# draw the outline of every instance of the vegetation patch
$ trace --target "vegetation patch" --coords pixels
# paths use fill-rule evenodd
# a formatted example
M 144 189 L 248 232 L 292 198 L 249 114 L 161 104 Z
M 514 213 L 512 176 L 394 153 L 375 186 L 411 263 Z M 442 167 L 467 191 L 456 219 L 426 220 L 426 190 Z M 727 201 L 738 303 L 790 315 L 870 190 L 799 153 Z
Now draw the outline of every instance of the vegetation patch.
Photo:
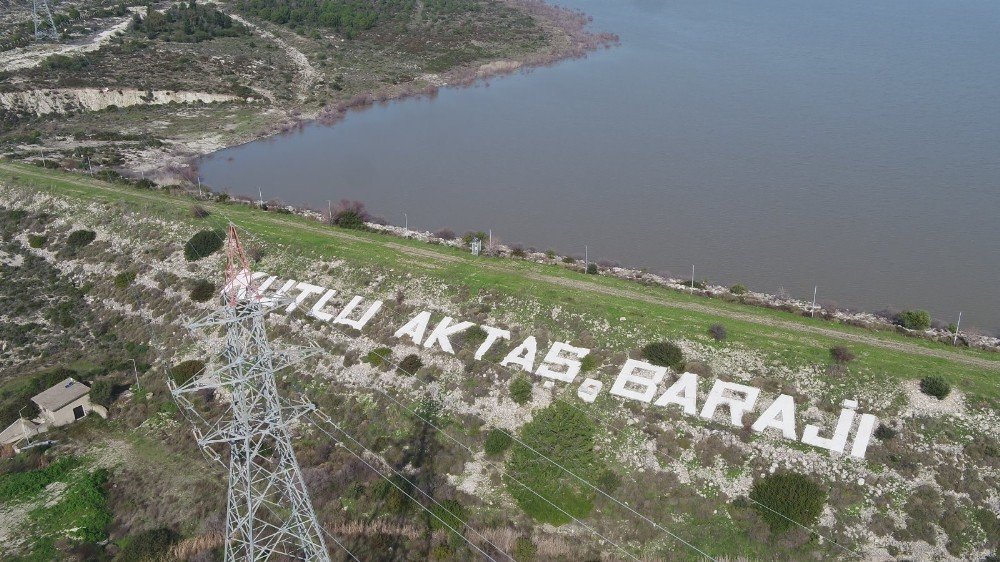
M 778 532 L 787 530 L 797 522 L 805 526 L 814 525 L 822 511 L 827 495 L 818 485 L 802 474 L 787 472 L 769 475 L 753 484 L 749 497 L 758 503 L 753 504 L 761 516 L 770 526 L 772 530 Z
M 423 362 L 419 356 L 415 354 L 409 354 L 400 363 L 397 372 L 404 375 L 413 375 L 423 366 Z
M 370 364 L 374 367 L 379 367 L 385 362 L 391 361 L 392 357 L 392 350 L 387 347 L 379 347 L 369 352 L 362 361 Z
M 200 279 L 195 281 L 189 294 L 189 297 L 196 302 L 206 302 L 212 298 L 215 294 L 215 284 L 210 281 Z
M 218 37 L 233 37 L 249 34 L 249 30 L 244 26 L 236 22 L 229 16 L 210 6 L 198 5 L 195 0 L 189 0 L 188 2 L 175 4 L 164 11 L 149 10 L 145 18 L 134 13 L 131 26 L 133 30 L 144 35 L 149 39 L 159 39 L 176 42 L 199 42 Z
M 512 442 L 512 437 L 506 430 L 498 428 L 492 428 L 489 431 L 484 442 L 484 449 L 487 454 L 495 456 L 501 454 L 509 448 Z
M 71 232 L 67 239 L 67 246 L 72 249 L 78 249 L 87 246 L 96 239 L 96 232 L 89 230 L 76 230 Z
M 532 394 L 532 383 L 527 377 L 522 374 L 518 374 L 509 384 L 509 390 L 511 398 L 517 404 L 522 405 L 531 400 Z
M 596 428 L 593 421 L 582 412 L 562 402 L 556 402 L 537 413 L 534 419 L 521 428 L 521 440 L 532 449 L 516 443 L 507 462 L 507 475 L 505 479 L 507 490 L 525 512 L 539 522 L 561 525 L 571 522 L 573 517 L 580 518 L 588 516 L 592 510 L 595 494 L 592 489 L 548 460 L 540 457 L 538 451 L 584 480 L 594 481 L 604 469 L 594 450 Z M 529 491 L 526 486 L 536 492 Z
M 203 372 L 205 368 L 205 362 L 198 360 L 188 360 L 175 365 L 170 372 L 172 380 L 179 386 L 183 385 L 196 376 Z
M 223 247 L 226 236 L 224 232 L 216 230 L 203 230 L 192 236 L 184 246 L 184 256 L 187 261 L 196 261 L 208 256 L 217 251 Z
M 679 368 L 684 362 L 683 351 L 676 345 L 666 341 L 661 341 L 648 344 L 641 351 L 642 357 L 651 363 L 657 365 L 675 368 Z
M 929 376 L 924 378 L 920 382 L 920 388 L 923 393 L 943 400 L 951 391 L 951 385 L 939 376 Z

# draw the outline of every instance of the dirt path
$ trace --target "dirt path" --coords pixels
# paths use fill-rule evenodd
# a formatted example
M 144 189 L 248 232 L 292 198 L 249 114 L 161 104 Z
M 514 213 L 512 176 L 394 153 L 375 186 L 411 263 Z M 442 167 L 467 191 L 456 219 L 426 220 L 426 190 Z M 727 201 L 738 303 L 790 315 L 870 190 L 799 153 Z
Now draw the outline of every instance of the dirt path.
M 235 13 L 226 12 L 230 17 L 251 29 L 262 37 L 272 41 L 280 47 L 298 69 L 298 82 L 296 86 L 297 96 L 300 101 L 305 100 L 308 96 L 312 87 L 317 81 L 319 74 L 302 52 L 279 37 L 260 26 L 249 21 Z M 223 6 L 218 6 L 221 12 Z
M 482 262 L 480 267 L 507 274 L 519 274 L 529 279 L 554 285 L 597 294 L 625 298 L 657 305 L 717 316 L 770 327 L 810 334 L 901 352 L 953 361 L 1000 373 L 1000 356 L 994 360 L 963 354 L 959 351 L 929 348 L 903 341 L 890 341 L 862 332 L 848 332 L 773 318 L 752 313 L 718 308 L 699 303 L 678 301 L 658 297 L 641 292 L 602 286 L 587 281 L 548 275 L 535 272 L 516 272 L 497 263 Z M 416 248 L 394 242 L 381 242 L 349 233 L 324 227 L 299 224 L 293 228 L 340 239 L 381 245 L 409 256 L 436 263 L 466 263 L 461 257 L 439 253 L 430 249 Z M 100 182 L 83 177 L 71 181 L 79 185 L 96 189 L 115 195 L 121 192 Z M 13 173 L 42 180 L 48 179 L 45 174 L 28 172 L 0 161 L 0 169 Z M 131 190 L 128 195 L 154 202 L 163 202 L 160 197 Z M 285 228 L 289 227 L 288 221 L 263 215 L 260 219 L 273 225 Z
M 131 21 L 131 14 L 110 27 L 89 38 L 83 43 L 62 44 L 58 43 L 44 44 L 32 44 L 26 47 L 16 49 L 0 54 L 0 71 L 9 71 L 37 67 L 48 57 L 55 54 L 65 55 L 95 51 L 110 40 L 115 34 L 126 29 Z M 142 13 L 145 8 L 134 8 Z

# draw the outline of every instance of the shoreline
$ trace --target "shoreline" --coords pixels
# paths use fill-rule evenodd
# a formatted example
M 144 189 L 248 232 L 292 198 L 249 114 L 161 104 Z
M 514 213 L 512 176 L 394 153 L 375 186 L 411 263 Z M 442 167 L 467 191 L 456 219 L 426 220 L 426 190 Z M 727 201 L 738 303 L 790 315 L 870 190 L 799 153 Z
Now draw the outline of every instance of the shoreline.
M 617 265 L 602 265 L 598 262 L 590 262 L 596 269 L 595 276 L 612 277 L 648 287 L 658 287 L 710 299 L 716 299 L 745 305 L 754 308 L 787 312 L 793 315 L 875 331 L 894 332 L 908 337 L 1000 354 L 1000 336 L 959 329 L 958 335 L 936 324 L 925 330 L 909 329 L 873 312 L 818 305 L 814 306 L 808 301 L 744 288 L 744 292 L 735 292 L 733 287 L 695 282 L 693 288 L 690 280 L 663 277 L 640 268 Z M 544 252 L 518 245 L 510 246 L 498 243 L 489 248 L 483 247 L 483 258 L 522 260 L 565 268 L 580 273 L 587 273 L 578 258 L 553 252 Z M 367 230 L 405 239 L 470 251 L 470 246 L 459 236 L 447 238 L 429 231 L 416 230 L 369 220 L 364 223 Z M 310 208 L 291 205 L 273 199 L 266 202 L 262 212 L 290 213 L 325 224 L 329 224 L 328 215 Z M 256 207 L 258 202 L 249 196 L 209 191 L 202 193 L 187 191 L 186 194 L 197 200 L 219 201 L 221 196 L 228 202 Z
M 488 80 L 555 65 L 565 61 L 585 58 L 589 53 L 619 45 L 620 39 L 615 33 L 588 31 L 593 18 L 582 11 L 550 4 L 543 0 L 500 0 L 505 4 L 526 13 L 548 31 L 551 39 L 561 40 L 561 44 L 542 51 L 470 65 L 460 65 L 438 74 L 423 74 L 430 84 L 419 88 L 408 85 L 388 85 L 306 111 L 302 107 L 268 108 L 283 115 L 274 123 L 246 134 L 223 139 L 206 135 L 195 139 L 172 141 L 173 146 L 177 148 L 145 163 L 140 156 L 138 164 L 124 171 L 132 175 L 140 174 L 162 184 L 179 183 L 198 184 L 199 162 L 215 153 L 261 140 L 299 132 L 308 125 L 317 124 L 331 126 L 346 118 L 349 112 L 366 110 L 382 105 L 411 99 L 434 98 L 442 88 L 462 89 L 472 87 Z

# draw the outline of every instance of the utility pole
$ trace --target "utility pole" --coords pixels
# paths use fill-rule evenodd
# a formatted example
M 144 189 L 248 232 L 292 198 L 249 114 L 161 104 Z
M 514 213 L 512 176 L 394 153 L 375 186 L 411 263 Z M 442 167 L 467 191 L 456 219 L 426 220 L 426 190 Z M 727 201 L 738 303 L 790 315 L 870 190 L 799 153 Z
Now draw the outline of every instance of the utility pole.
M 264 203 L 262 197 L 262 190 L 260 187 L 258 188 L 259 194 L 258 207 L 262 209 L 264 207 Z
M 489 250 L 492 254 L 493 247 L 492 236 L 492 230 L 488 228 L 489 246 Z
M 89 173 L 93 178 L 93 170 L 90 158 L 88 155 L 87 160 Z
M 955 332 L 953 338 L 953 345 L 957 345 L 957 340 L 959 333 L 960 326 L 962 315 L 962 314 L 961 310 L 958 317 L 958 321 L 956 323 L 956 327 Z
M 139 388 L 139 382 L 137 372 L 137 368 L 136 363 L 134 359 L 130 358 L 129 362 L 130 360 L 133 366 L 133 373 L 134 373 L 136 389 L 138 390 Z
M 811 317 L 815 318 L 814 317 L 815 312 L 816 308 L 816 298 L 817 296 L 818 286 L 814 286 L 814 293 L 812 301 L 811 310 L 810 308 L 811 313 Z
M 690 289 L 690 293 L 693 294 L 695 279 L 695 267 L 693 264 L 692 266 L 691 282 Z
M 332 210 L 332 200 L 328 200 L 328 222 L 332 223 L 333 219 Z
M 58 40 L 59 35 L 52 15 L 48 5 L 47 0 L 33 0 L 32 13 L 36 41 L 40 41 L 44 39 Z M 48 27 L 42 20 L 43 15 L 47 21 Z
M 406 212 L 403 212 L 404 218 L 404 232 L 408 234 L 408 217 Z

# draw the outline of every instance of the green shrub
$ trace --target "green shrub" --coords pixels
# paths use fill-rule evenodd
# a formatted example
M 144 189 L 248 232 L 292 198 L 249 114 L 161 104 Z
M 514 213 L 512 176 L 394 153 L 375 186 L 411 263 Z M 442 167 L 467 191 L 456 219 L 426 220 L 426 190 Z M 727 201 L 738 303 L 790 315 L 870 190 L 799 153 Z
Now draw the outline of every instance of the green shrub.
M 184 246 L 184 256 L 187 261 L 195 261 L 208 256 L 222 248 L 225 241 L 225 232 L 214 230 L 204 230 L 196 233 Z
M 189 297 L 196 302 L 206 302 L 211 299 L 212 299 L 215 294 L 215 285 L 213 282 L 199 279 L 200 280 L 195 281 L 189 294 Z
M 205 368 L 205 362 L 198 360 L 188 360 L 174 366 L 170 372 L 172 380 L 179 386 L 183 385 L 196 376 L 203 372 Z
M 519 246 L 514 246 L 511 251 L 511 257 L 523 258 L 527 256 L 526 252 L 523 248 Z
M 931 324 L 931 318 L 928 312 L 921 310 L 912 310 L 898 313 L 895 318 L 896 323 L 908 329 L 921 331 L 929 328 Z
M 105 407 L 109 407 L 112 401 L 113 389 L 113 384 L 109 381 L 105 380 L 101 380 L 95 382 L 91 387 L 90 393 L 89 393 L 91 401 Z
M 727 337 L 727 329 L 723 325 L 719 324 L 712 324 L 709 328 L 709 334 L 717 341 L 724 341 Z
M 592 263 L 591 263 L 587 265 L 586 272 L 588 274 L 596 275 L 598 272 L 598 268 L 596 264 Z
M 537 555 L 537 547 L 531 539 L 526 537 L 520 537 L 516 539 L 513 555 L 516 562 L 531 562 L 535 560 Z
M 652 364 L 669 367 L 678 368 L 684 363 L 683 353 L 679 347 L 672 343 L 663 341 L 647 344 L 641 351 L 642 357 Z
M 431 506 L 431 512 L 437 517 L 431 517 L 430 523 L 432 529 L 448 529 L 449 526 L 460 534 L 462 533 L 466 522 L 468 518 L 468 514 L 466 508 L 456 500 L 450 499 L 438 501 L 440 502 Z
M 593 481 L 604 469 L 594 450 L 596 427 L 593 421 L 579 410 L 563 402 L 557 402 L 536 413 L 533 420 L 521 427 L 521 440 L 535 451 L 519 444 L 513 448 L 507 460 L 505 482 L 508 491 L 525 513 L 540 522 L 561 525 L 568 523 L 574 518 L 584 518 L 592 512 L 595 492 L 576 478 L 546 459 L 541 458 L 536 451 L 543 452 L 546 457 L 587 481 Z
M 419 356 L 415 354 L 409 354 L 400 363 L 397 372 L 403 375 L 414 375 L 423 365 L 423 363 Z
M 600 473 L 595 483 L 596 486 L 602 490 L 610 494 L 615 492 L 620 487 L 622 483 L 621 477 L 616 473 L 610 469 L 606 469 Z
M 531 400 L 532 394 L 532 383 L 525 375 L 518 375 L 510 382 L 509 387 L 511 398 L 517 404 L 522 405 Z
M 157 184 L 151 180 L 143 178 L 135 182 L 135 187 L 142 189 L 153 189 L 157 187 Z
M 893 438 L 897 435 L 897 431 L 891 427 L 880 423 L 874 432 L 874 436 L 880 440 L 885 441 Z
M 748 292 L 747 288 L 741 284 L 736 284 L 730 287 L 730 292 L 734 295 L 742 295 Z
M 391 362 L 392 358 L 392 352 L 390 348 L 386 347 L 379 347 L 369 352 L 365 357 L 363 361 L 368 363 L 375 367 L 381 366 L 383 362 Z
M 115 276 L 114 281 L 115 286 L 120 289 L 124 289 L 128 287 L 133 283 L 136 278 L 136 273 L 133 271 L 127 270 L 121 272 Z
M 942 378 L 938 376 L 930 376 L 923 378 L 920 382 L 920 388 L 923 393 L 943 400 L 950 392 L 950 384 Z
M 78 230 L 71 232 L 67 239 L 67 245 L 73 249 L 78 249 L 87 246 L 96 239 L 96 232 L 89 230 Z
M 493 428 L 487 434 L 484 444 L 484 449 L 487 454 L 495 456 L 501 454 L 509 448 L 512 442 L 512 437 L 505 429 Z
M 178 534 L 168 528 L 157 528 L 140 532 L 123 539 L 121 549 L 115 557 L 113 562 L 148 562 L 156 560 L 166 560 L 171 558 L 168 554 L 172 546 L 178 539 Z
M 335 215 L 333 219 L 333 224 L 342 228 L 351 229 L 362 230 L 366 229 L 365 220 L 364 216 L 356 210 L 350 209 L 346 209 Z
M 753 484 L 749 497 L 758 503 L 754 506 L 773 531 L 784 531 L 794 525 L 791 520 L 808 527 L 816 523 L 826 501 L 826 494 L 820 487 L 807 477 L 797 473 L 786 472 L 769 475 Z
M 462 336 L 464 345 L 470 348 L 477 347 L 483 343 L 487 337 L 487 332 L 480 325 L 474 325 L 463 332 Z
M 572 264 L 576 262 L 576 259 L 570 256 L 566 256 L 562 258 L 562 263 Z
M 63 479 L 72 469 L 80 465 L 79 459 L 71 456 L 62 457 L 43 468 L 26 472 L 13 473 L 0 475 L 0 503 L 7 503 L 19 499 L 26 499 L 32 497 L 53 482 Z
M 598 366 L 598 357 L 592 354 L 588 354 L 581 359 L 581 372 L 584 373 L 590 372 Z
M 36 249 L 43 247 L 47 241 L 47 237 L 43 235 L 29 234 L 28 237 L 29 247 Z

